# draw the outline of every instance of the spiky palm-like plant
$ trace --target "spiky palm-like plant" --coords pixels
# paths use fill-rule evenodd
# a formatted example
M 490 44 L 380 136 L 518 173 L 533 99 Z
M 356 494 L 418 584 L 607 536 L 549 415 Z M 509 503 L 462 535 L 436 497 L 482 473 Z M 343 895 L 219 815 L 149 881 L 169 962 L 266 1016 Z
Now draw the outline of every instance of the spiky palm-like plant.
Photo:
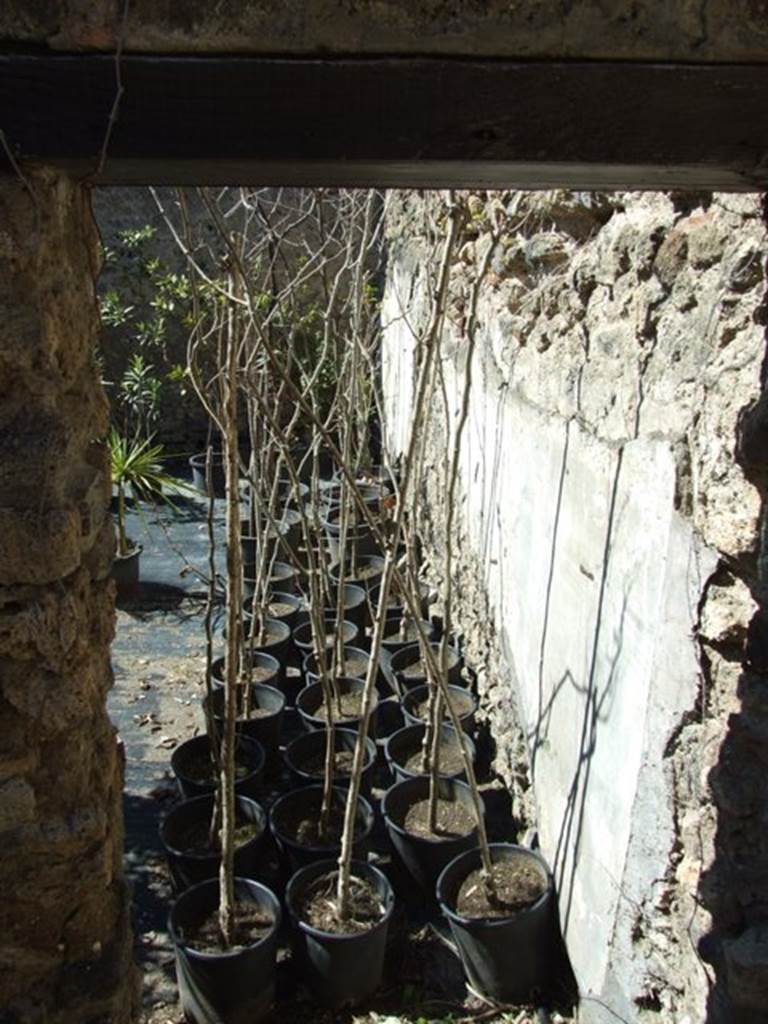
M 108 438 L 110 454 L 112 482 L 117 486 L 118 506 L 117 510 L 118 554 L 125 557 L 134 549 L 126 534 L 126 490 L 129 486 L 137 497 L 146 499 L 156 496 L 166 485 L 178 486 L 182 483 L 163 469 L 164 445 L 153 444 L 151 438 L 126 438 L 113 427 Z

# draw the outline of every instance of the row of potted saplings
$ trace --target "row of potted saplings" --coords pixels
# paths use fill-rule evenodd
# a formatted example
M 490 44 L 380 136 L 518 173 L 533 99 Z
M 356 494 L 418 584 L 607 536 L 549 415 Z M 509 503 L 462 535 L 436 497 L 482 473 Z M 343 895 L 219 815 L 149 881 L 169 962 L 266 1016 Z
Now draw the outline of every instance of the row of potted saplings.
M 464 685 L 457 650 L 437 641 L 428 618 L 429 587 L 419 582 L 416 603 L 423 619 L 418 627 L 397 588 L 390 589 L 356 811 L 354 841 L 354 910 L 342 933 L 326 898 L 339 855 L 346 798 L 359 726 L 364 680 L 370 657 L 368 635 L 378 603 L 384 559 L 365 552 L 364 533 L 356 523 L 355 543 L 343 549 L 353 555 L 328 573 L 321 619 L 325 632 L 320 638 L 306 607 L 306 582 L 295 565 L 269 558 L 260 624 L 245 641 L 238 692 L 237 805 L 235 868 L 240 894 L 249 893 L 256 921 L 238 950 L 219 953 L 218 936 L 203 926 L 215 904 L 215 893 L 200 882 L 217 876 L 220 860 L 214 823 L 217 746 L 223 715 L 223 658 L 212 666 L 213 688 L 204 702 L 208 731 L 183 743 L 173 753 L 172 766 L 184 799 L 167 816 L 160 829 L 178 899 L 171 915 L 182 1004 L 189 1018 L 202 1024 L 248 1010 L 250 1021 L 266 1013 L 273 999 L 275 954 L 282 902 L 256 879 L 261 875 L 271 834 L 286 880 L 282 899 L 293 927 L 294 949 L 304 963 L 306 980 L 319 999 L 332 1006 L 358 1004 L 379 985 L 394 894 L 386 875 L 365 860 L 375 822 L 371 788 L 377 763 L 385 763 L 394 781 L 381 800 L 381 813 L 396 856 L 428 899 L 436 896 L 452 927 L 470 983 L 485 995 L 504 1001 L 528 991 L 539 982 L 539 950 L 550 925 L 551 880 L 541 859 L 517 847 L 493 844 L 493 859 L 509 864 L 509 890 L 488 892 L 478 854 L 477 802 L 465 780 L 466 756 L 474 760 L 475 696 Z M 427 642 L 443 673 L 460 734 L 446 721 L 429 678 Z M 288 779 L 288 787 L 266 811 L 258 799 L 266 780 Z M 304 730 L 281 747 L 285 707 L 294 707 Z M 260 553 L 246 532 L 242 545 L 246 571 L 254 571 Z M 331 560 L 335 553 L 332 516 L 324 522 Z M 246 577 L 246 608 L 253 595 L 255 581 Z M 282 515 L 280 541 L 286 550 L 286 515 Z M 235 959 L 244 973 L 234 984 Z

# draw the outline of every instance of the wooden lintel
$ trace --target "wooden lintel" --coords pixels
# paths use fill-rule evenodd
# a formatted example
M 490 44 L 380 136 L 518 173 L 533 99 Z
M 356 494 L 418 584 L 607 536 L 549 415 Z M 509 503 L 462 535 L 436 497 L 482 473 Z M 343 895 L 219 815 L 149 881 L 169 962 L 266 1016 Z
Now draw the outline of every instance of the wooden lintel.
M 123 91 L 116 106 L 116 60 L 96 55 L 30 55 L 16 53 L 0 56 L 0 127 L 16 159 L 57 165 L 98 184 L 258 184 L 425 187 L 618 188 L 760 190 L 768 188 L 768 146 L 765 141 L 764 110 L 768 87 L 768 65 L 682 65 L 630 63 L 563 63 L 424 58 L 344 59 L 332 60 L 123 56 L 119 64 Z M 100 174 L 96 173 L 107 136 L 108 143 Z

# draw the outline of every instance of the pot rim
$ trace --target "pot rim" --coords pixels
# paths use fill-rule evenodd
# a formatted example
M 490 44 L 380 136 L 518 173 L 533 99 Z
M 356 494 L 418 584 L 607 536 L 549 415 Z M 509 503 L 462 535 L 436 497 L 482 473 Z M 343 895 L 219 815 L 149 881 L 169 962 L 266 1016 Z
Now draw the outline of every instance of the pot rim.
M 470 831 L 460 836 L 449 836 L 432 838 L 418 835 L 408 830 L 393 818 L 387 806 L 390 794 L 395 790 L 416 784 L 427 785 L 427 797 L 429 790 L 429 775 L 416 775 L 396 782 L 387 789 L 381 801 L 381 811 L 387 825 L 392 828 L 399 834 L 416 841 L 435 846 L 460 840 L 464 840 L 477 832 L 478 827 L 475 821 Z M 445 783 L 458 786 L 471 794 L 471 789 L 468 784 L 461 779 L 451 776 L 438 776 Z
M 245 743 L 247 747 L 251 745 L 258 750 L 260 756 L 258 762 L 254 768 L 241 778 L 235 781 L 240 784 L 263 770 L 266 762 L 266 753 L 262 743 L 254 738 L 240 735 L 238 742 Z M 189 777 L 174 764 L 174 757 L 185 745 L 206 740 L 210 743 L 210 736 L 206 733 L 201 733 L 183 741 L 171 752 L 171 762 L 172 770 L 177 777 L 182 777 L 197 785 L 204 785 Z M 215 780 L 210 788 L 215 790 L 217 785 Z
M 303 703 L 307 698 L 307 692 L 317 687 L 322 691 L 322 684 L 318 681 L 305 685 L 298 693 L 295 705 L 299 714 L 314 723 L 316 722 L 320 728 L 327 728 L 326 720 L 317 717 L 304 709 Z M 365 685 L 365 680 L 356 676 L 338 676 L 335 682 L 340 683 L 347 682 L 360 685 L 356 688 L 362 693 Z M 370 708 L 370 716 L 374 714 L 378 705 L 378 694 L 374 691 Z M 360 721 L 360 716 L 342 720 L 335 728 L 344 730 L 344 722 Z M 348 731 L 356 731 L 349 728 Z
M 333 871 L 338 869 L 337 861 L 328 859 L 323 861 L 316 861 L 301 868 L 293 874 L 286 885 L 284 897 L 288 914 L 294 924 L 305 933 L 328 943 L 343 943 L 366 938 L 377 932 L 387 924 L 394 910 L 395 902 L 394 890 L 387 876 L 376 866 L 367 862 L 353 859 L 351 863 L 351 874 L 354 875 L 356 869 L 382 879 L 385 885 L 386 895 L 384 914 L 373 926 L 364 932 L 348 933 L 331 933 L 315 927 L 300 918 L 293 910 L 291 904 L 294 889 L 304 880 L 298 876 L 322 874 L 320 869 Z
M 426 719 L 420 718 L 415 714 L 411 707 L 412 703 L 417 702 L 414 695 L 423 690 L 425 696 L 429 696 L 429 688 L 428 684 L 423 684 L 410 689 L 404 694 L 402 702 L 404 714 L 410 715 L 419 722 L 426 721 Z M 447 683 L 447 687 L 448 691 L 457 690 L 470 696 L 472 700 L 472 707 L 461 714 L 457 716 L 460 722 L 469 718 L 477 712 L 478 708 L 478 702 L 476 697 L 469 688 L 459 686 L 456 684 Z
M 173 845 L 166 839 L 164 834 L 167 821 L 178 809 L 196 802 L 207 802 L 213 806 L 214 794 L 210 793 L 184 799 L 180 801 L 167 811 L 160 823 L 158 831 L 162 843 L 167 850 L 177 856 L 202 862 L 220 860 L 220 853 L 200 853 L 190 852 Z M 241 849 L 262 839 L 268 830 L 267 814 L 261 803 L 253 798 L 236 793 L 234 802 L 245 801 L 258 807 L 261 815 L 262 830 L 260 834 L 248 840 L 236 849 Z
M 316 793 L 322 800 L 323 785 L 311 784 L 289 790 L 282 794 L 272 803 L 268 813 L 268 822 L 270 831 L 276 839 L 277 828 L 275 821 L 275 810 L 292 798 L 298 799 L 298 794 L 308 795 L 309 791 Z M 338 843 L 330 845 L 316 846 L 300 843 L 294 838 L 280 833 L 280 841 L 309 853 L 332 850 L 338 847 Z M 372 833 L 375 822 L 375 814 L 371 805 L 362 795 L 358 794 L 357 800 L 364 813 L 368 818 L 368 826 L 359 836 L 357 841 L 363 840 Z M 335 786 L 331 788 L 341 805 L 346 806 L 348 791 Z
M 409 770 L 391 754 L 390 745 L 396 738 L 407 729 L 416 730 L 423 730 L 427 727 L 425 722 L 406 724 L 401 728 L 397 730 L 388 737 L 384 745 L 387 759 L 395 764 L 403 771 L 410 774 Z M 472 738 L 467 732 L 461 733 L 461 740 L 469 745 L 469 752 L 472 756 L 473 764 L 476 758 L 476 746 Z M 460 772 L 449 775 L 441 775 L 441 777 L 452 779 L 459 778 L 464 769 L 462 768 Z M 444 722 L 442 727 L 448 729 L 455 733 L 453 726 L 448 722 Z M 421 777 L 422 773 L 414 773 L 410 777 Z
M 238 688 L 244 690 L 248 689 L 266 691 L 277 696 L 280 700 L 279 707 L 267 715 L 261 716 L 263 719 L 276 717 L 284 712 L 286 705 L 286 700 L 284 692 L 276 687 L 266 683 L 252 683 L 247 686 L 244 684 L 238 684 Z M 236 722 L 247 722 L 255 720 L 237 716 Z M 214 688 L 214 693 L 223 693 L 225 688 L 223 686 Z M 204 708 L 210 696 L 206 694 L 202 700 Z M 214 716 L 219 718 L 222 716 Z
M 118 550 L 116 550 L 112 561 L 119 562 L 117 561 L 124 562 L 139 556 L 143 551 L 143 543 L 131 541 L 129 537 L 128 540 L 132 545 L 131 550 L 124 554 L 120 554 Z
M 176 930 L 173 918 L 178 903 L 197 894 L 204 887 L 219 887 L 219 879 L 206 879 L 189 887 L 175 899 L 168 914 L 167 927 L 173 945 L 178 946 L 196 958 L 211 962 L 218 960 L 233 961 L 271 939 L 277 934 L 282 922 L 282 910 L 279 898 L 268 886 L 256 880 L 242 876 L 235 876 L 235 886 L 239 882 L 258 887 L 260 891 L 268 895 L 273 917 L 273 924 L 269 931 L 257 941 L 233 950 L 213 953 L 199 950 L 181 939 Z
M 512 843 L 497 842 L 489 844 L 492 861 L 495 850 L 508 850 L 533 858 L 542 870 L 546 880 L 546 888 L 540 897 L 533 903 L 503 917 L 495 918 L 476 917 L 470 918 L 459 914 L 449 902 L 444 891 L 447 875 L 457 868 L 462 860 L 466 861 L 467 870 L 462 879 L 481 864 L 479 846 L 459 854 L 444 868 L 437 880 L 435 888 L 436 896 L 442 912 L 448 917 L 449 921 L 454 921 L 468 929 L 475 927 L 489 928 L 502 927 L 510 921 L 518 919 L 540 909 L 544 902 L 551 898 L 554 888 L 553 878 L 547 863 L 539 853 L 527 847 Z
M 408 654 L 415 653 L 419 656 L 416 660 L 420 660 L 420 643 L 417 641 L 408 644 L 398 652 L 392 656 L 393 660 L 397 659 L 400 660 Z M 460 660 L 460 655 L 458 651 L 452 644 L 448 644 L 449 659 L 448 670 L 454 669 Z M 430 646 L 434 649 L 439 652 L 440 645 L 440 641 L 430 640 Z M 393 671 L 400 672 L 412 662 L 408 662 L 403 666 L 393 666 Z M 450 659 L 452 654 L 453 660 Z
M 290 761 L 291 748 L 303 742 L 308 742 L 310 737 L 320 736 L 327 731 L 327 727 L 323 726 L 321 728 L 308 732 L 303 733 L 293 738 L 286 746 L 283 752 L 283 757 L 289 769 L 310 779 L 317 778 L 308 773 L 304 768 Z M 362 769 L 363 773 L 374 764 L 377 756 L 376 743 L 367 735 L 365 739 L 366 761 Z M 336 727 L 334 731 L 334 735 L 344 734 L 354 738 L 353 747 L 356 743 L 359 733 L 354 730 Z M 310 785 L 316 785 L 312 781 Z

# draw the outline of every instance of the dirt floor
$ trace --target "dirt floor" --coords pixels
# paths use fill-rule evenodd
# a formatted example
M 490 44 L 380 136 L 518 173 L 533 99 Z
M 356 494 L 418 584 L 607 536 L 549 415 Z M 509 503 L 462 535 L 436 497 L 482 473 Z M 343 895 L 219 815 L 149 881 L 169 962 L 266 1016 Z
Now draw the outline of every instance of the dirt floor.
M 135 512 L 129 525 L 131 534 L 143 543 L 141 587 L 133 600 L 120 606 L 113 655 L 115 682 L 108 706 L 125 748 L 125 864 L 133 889 L 136 960 L 143 975 L 141 1024 L 180 1024 L 184 1019 L 178 1009 L 173 950 L 167 932 L 167 914 L 173 896 L 158 836 L 159 821 L 178 796 L 169 765 L 171 751 L 179 742 L 203 730 L 201 700 L 204 647 L 202 587 L 197 571 L 205 569 L 205 527 L 202 505 L 189 500 L 182 508 Z M 378 822 L 372 859 L 388 871 L 401 896 L 391 927 L 384 984 L 365 1011 L 332 1013 L 316 1007 L 296 976 L 287 938 L 283 937 L 279 957 L 275 1019 L 283 1023 L 427 1024 L 431 1022 L 502 1021 L 526 1024 L 571 1020 L 550 1007 L 550 1015 L 524 1007 L 494 1008 L 468 991 L 448 931 L 437 912 L 413 896 L 414 885 L 398 875 L 397 865 L 391 863 L 383 826 Z M 515 839 L 515 825 L 506 795 L 486 772 L 485 791 L 492 814 L 492 838 Z M 566 971 L 557 953 L 552 964 L 554 988 L 562 993 Z M 286 720 L 288 737 L 301 726 L 290 714 Z M 266 865 L 263 881 L 275 884 L 274 866 Z M 274 788 L 263 791 L 265 804 L 276 795 Z

